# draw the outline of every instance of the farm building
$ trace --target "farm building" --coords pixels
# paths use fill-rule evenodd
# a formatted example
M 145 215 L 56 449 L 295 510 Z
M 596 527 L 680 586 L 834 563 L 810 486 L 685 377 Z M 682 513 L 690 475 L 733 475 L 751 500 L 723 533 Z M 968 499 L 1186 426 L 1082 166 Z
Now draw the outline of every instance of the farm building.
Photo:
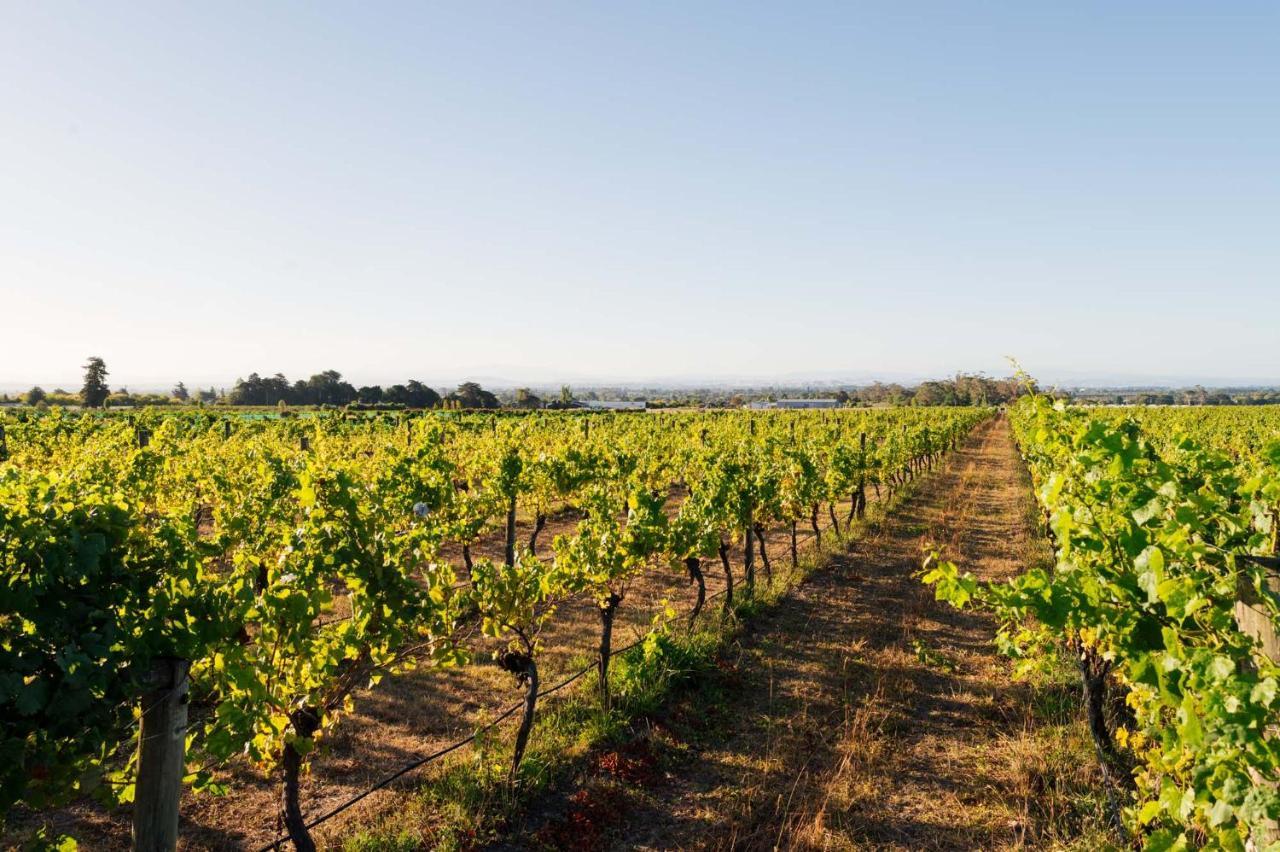
M 601 400 L 584 400 L 583 405 L 587 408 L 594 410 L 645 410 L 647 406 L 645 401 Z
M 834 399 L 784 399 L 777 401 L 776 407 L 783 409 L 824 409 L 840 407 L 841 403 Z
M 761 401 L 749 403 L 745 408 L 756 409 L 827 409 L 840 407 L 841 403 L 834 399 L 785 399 L 774 402 L 765 402 Z

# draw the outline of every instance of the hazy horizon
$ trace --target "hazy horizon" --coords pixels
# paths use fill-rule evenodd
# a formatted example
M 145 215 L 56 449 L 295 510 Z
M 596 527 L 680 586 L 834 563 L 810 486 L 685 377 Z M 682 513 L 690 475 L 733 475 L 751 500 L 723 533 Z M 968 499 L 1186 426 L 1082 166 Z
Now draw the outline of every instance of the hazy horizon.
M 438 390 L 452 388 L 464 381 L 475 381 L 489 389 L 502 391 L 525 387 L 545 390 L 567 385 L 579 389 L 612 387 L 636 390 L 646 388 L 673 389 L 743 389 L 753 387 L 838 387 L 866 386 L 877 382 L 913 386 L 925 381 L 948 379 L 959 373 L 988 375 L 993 378 L 1007 378 L 1013 373 L 1011 369 L 989 372 L 978 370 L 956 370 L 940 373 L 899 373 L 868 371 L 819 371 L 769 375 L 643 376 L 613 378 L 583 374 L 564 374 L 557 377 L 524 376 L 496 368 L 456 374 L 422 372 L 381 376 L 360 376 L 343 373 L 344 379 L 356 385 L 376 384 L 386 386 L 415 378 Z M 1045 387 L 1080 388 L 1186 388 L 1201 386 L 1207 388 L 1280 387 L 1280 380 L 1245 380 L 1223 377 L 1121 374 L 1098 377 L 1062 372 L 1031 375 Z M 231 390 L 237 379 L 248 377 L 247 373 L 233 378 L 174 378 L 169 380 L 133 381 L 108 375 L 108 384 L 115 389 L 123 387 L 138 393 L 167 392 L 180 380 L 190 389 L 213 387 L 222 390 Z M 61 380 L 12 383 L 0 382 L 0 393 L 19 393 L 37 385 L 48 391 L 58 388 L 73 392 L 79 390 L 80 376 L 69 376 Z M 285 376 L 291 381 L 308 378 L 319 370 L 310 370 Z M 265 377 L 277 371 L 254 371 Z
M 1280 109 L 1280 6 L 1258 2 L 1196 8 L 1156 4 L 696 4 L 439 4 L 73 5 L 5 3 L 0 70 L 13 84 L 0 91 L 0 386 L 74 385 L 87 355 L 105 358 L 112 386 L 227 385 L 253 371 L 300 377 L 333 367 L 357 383 L 494 377 L 517 384 L 723 381 L 723 377 L 1007 375 L 1006 354 L 1049 384 L 1128 384 L 1144 376 L 1217 386 L 1280 383 L 1275 317 L 1280 315 Z

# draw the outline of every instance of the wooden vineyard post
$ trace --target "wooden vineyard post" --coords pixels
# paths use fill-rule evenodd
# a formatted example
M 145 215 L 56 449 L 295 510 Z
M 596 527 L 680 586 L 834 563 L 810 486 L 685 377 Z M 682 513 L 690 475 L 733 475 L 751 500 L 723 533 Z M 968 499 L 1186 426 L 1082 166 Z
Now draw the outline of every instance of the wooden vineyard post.
M 1262 653 L 1273 660 L 1280 660 L 1280 634 L 1276 630 L 1262 598 L 1242 574 L 1237 585 L 1237 599 L 1234 610 L 1235 620 L 1240 631 L 1252 637 L 1259 643 Z M 1280 600 L 1280 557 L 1237 557 L 1264 566 L 1268 571 L 1265 590 Z
M 4 425 L 0 424 L 0 461 L 4 461 L 8 459 L 7 438 Z
M 910 460 L 907 436 L 907 425 L 903 424 L 901 432 L 903 445 L 903 453 L 906 460 L 903 469 L 903 476 L 904 484 L 908 477 L 910 470 Z
M 1235 620 L 1240 631 L 1252 637 L 1259 645 L 1261 652 L 1272 660 L 1280 660 L 1280 633 L 1276 629 L 1269 612 L 1258 592 L 1241 573 L 1237 583 L 1237 598 L 1234 609 Z M 1280 557 L 1243 556 L 1237 558 L 1263 566 L 1267 572 L 1264 586 L 1265 593 L 1280 600 Z M 1269 820 L 1262 825 L 1261 836 L 1253 839 L 1255 848 L 1262 848 L 1280 839 L 1280 822 Z M 1250 773 L 1255 784 L 1265 783 L 1250 769 Z
M 859 464 L 859 478 L 855 510 L 857 518 L 865 518 L 866 504 L 866 434 L 864 430 L 860 433 L 859 444 L 860 449 Z
M 183 779 L 188 713 L 188 677 L 190 662 L 167 657 L 157 662 L 142 702 L 143 711 L 139 732 L 138 772 L 133 815 L 133 849 L 137 852 L 169 852 L 176 848 L 179 822 L 179 803 Z

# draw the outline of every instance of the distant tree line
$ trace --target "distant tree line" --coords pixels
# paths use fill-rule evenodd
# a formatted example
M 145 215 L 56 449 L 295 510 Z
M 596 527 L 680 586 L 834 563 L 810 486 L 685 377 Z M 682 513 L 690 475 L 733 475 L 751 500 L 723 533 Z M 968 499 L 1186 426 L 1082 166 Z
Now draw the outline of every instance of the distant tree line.
M 739 391 L 728 397 L 723 404 L 734 407 L 753 401 L 776 401 L 780 399 L 833 399 L 843 405 L 860 406 L 888 405 L 921 406 L 971 406 L 1004 404 L 1025 393 L 1026 388 L 1022 381 L 1012 377 L 998 379 L 979 374 L 960 374 L 948 379 L 926 381 L 914 386 L 878 382 L 863 386 L 849 386 L 840 388 L 788 387 Z
M 445 396 L 416 379 L 388 386 L 372 385 L 356 387 L 332 369 L 292 383 L 281 373 L 264 378 L 256 372 L 237 380 L 230 392 L 211 387 L 190 389 L 180 381 L 167 393 L 132 393 L 125 387 L 111 389 L 107 383 L 108 370 L 102 358 L 94 356 L 84 366 L 84 379 L 80 392 L 36 387 L 14 398 L 0 394 L 0 402 L 23 402 L 29 405 L 137 406 L 179 404 L 218 404 L 252 406 L 323 406 L 377 409 L 425 408 L 470 409 L 529 409 L 578 407 L 583 400 L 645 400 L 649 408 L 678 407 L 722 408 L 786 398 L 831 399 L 848 406 L 897 405 L 938 406 L 997 405 L 1008 403 L 1027 390 L 1023 380 L 965 373 L 912 386 L 877 382 L 869 385 L 834 387 L 795 385 L 731 389 L 722 387 L 686 388 L 598 386 L 576 392 L 567 386 L 505 390 L 496 394 L 467 381 Z M 1169 405 L 1243 405 L 1280 404 L 1280 389 L 1271 387 L 1195 388 L 1079 388 L 1051 393 L 1085 403 Z
M 922 382 L 909 392 L 905 388 L 901 390 L 902 404 L 921 406 L 980 406 L 1006 404 L 1026 392 L 1026 388 L 1022 381 L 1013 377 L 998 379 L 979 374 L 957 374 L 954 378 Z M 877 384 L 860 389 L 851 394 L 857 401 L 873 403 L 887 400 L 882 397 L 897 395 L 896 386 Z
M 35 386 L 21 398 L 29 405 L 133 406 L 200 403 L 245 406 L 324 406 L 372 409 L 433 408 L 495 409 L 504 407 L 521 409 L 574 408 L 584 400 L 646 400 L 650 408 L 675 407 L 738 407 L 750 401 L 786 398 L 834 399 L 843 405 L 992 405 L 1007 402 L 1023 391 L 1017 380 L 962 374 L 950 379 L 925 382 L 913 387 L 893 383 L 833 389 L 809 386 L 784 386 L 736 390 L 721 388 L 633 388 L 600 386 L 576 392 L 566 385 L 543 390 L 541 395 L 526 387 L 494 393 L 473 382 L 465 382 L 445 396 L 416 379 L 401 384 L 354 386 L 333 369 L 291 382 L 281 373 L 265 377 L 255 372 L 237 381 L 231 390 L 189 388 L 179 381 L 168 394 L 132 393 L 126 388 L 111 389 L 106 385 L 107 369 L 101 358 L 90 358 L 85 367 L 85 382 L 79 394 L 59 389 L 49 392 Z
M 1280 404 L 1280 390 L 1273 388 L 1223 388 L 1209 389 L 1199 386 L 1188 388 L 1133 388 L 1111 389 L 1078 389 L 1063 394 L 1077 401 L 1087 403 L 1110 404 L 1218 406 L 1227 405 L 1269 405 Z
M 344 405 L 356 401 L 358 392 L 351 384 L 343 380 L 341 374 L 331 369 L 304 380 L 300 379 L 292 383 L 281 373 L 266 377 L 253 372 L 246 378 L 238 379 L 227 397 L 227 402 L 232 405 L 250 406 L 297 405 Z
M 157 393 L 132 394 L 125 386 L 112 390 L 107 383 L 108 370 L 102 358 L 93 356 L 84 365 L 84 380 L 79 394 L 58 388 L 50 392 L 36 385 L 15 400 L 0 394 L 0 402 L 19 401 L 31 406 L 78 405 L 88 408 L 179 404 L 220 404 L 240 406 L 343 406 L 377 408 L 423 408 L 490 409 L 503 407 L 497 396 L 473 382 L 464 382 L 445 397 L 420 381 L 412 380 L 384 388 L 379 385 L 356 387 L 344 380 L 340 372 L 329 370 L 292 382 L 280 373 L 264 378 L 256 372 L 238 380 L 229 393 L 212 388 L 190 390 L 183 381 L 177 382 L 168 395 Z M 540 408 L 541 400 L 526 389 L 515 391 L 514 403 L 517 407 Z
M 265 406 L 285 404 L 303 406 L 349 406 L 400 408 L 464 408 L 489 409 L 502 407 L 497 397 L 474 382 L 465 382 L 443 398 L 436 390 L 417 380 L 389 386 L 371 385 L 356 387 L 343 379 L 342 374 L 328 369 L 305 380 L 300 379 L 292 383 L 281 373 L 265 378 L 256 373 L 238 380 L 226 399 L 227 404 Z
M 342 374 L 334 370 L 327 370 L 307 378 L 290 382 L 281 372 L 265 378 L 254 372 L 246 378 L 238 379 L 226 399 L 227 404 L 247 406 L 298 405 L 319 405 L 342 406 L 357 402 L 368 404 L 393 403 L 406 407 L 427 408 L 439 405 L 441 397 L 433 390 L 415 379 L 384 390 L 380 385 L 357 388 L 343 379 Z

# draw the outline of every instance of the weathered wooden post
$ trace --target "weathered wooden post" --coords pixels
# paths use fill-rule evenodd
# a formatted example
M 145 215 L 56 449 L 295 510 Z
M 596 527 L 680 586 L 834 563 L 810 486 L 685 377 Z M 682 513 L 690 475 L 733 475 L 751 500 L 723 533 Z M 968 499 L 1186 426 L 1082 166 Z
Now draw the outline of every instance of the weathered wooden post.
M 4 425 L 0 424 L 0 461 L 8 460 L 7 439 Z
M 1241 573 L 1237 586 L 1237 599 L 1234 609 L 1235 620 L 1240 631 L 1254 638 L 1258 643 L 1263 654 L 1274 660 L 1280 660 L 1280 635 L 1276 630 L 1264 600 L 1250 582 Z M 1267 569 L 1265 591 L 1280 601 L 1280 557 L 1240 556 L 1238 559 L 1259 565 Z
M 310 442 L 308 437 L 304 435 L 300 437 L 299 442 L 299 446 L 301 450 L 305 452 L 310 450 Z
M 866 505 L 866 433 L 864 431 L 860 433 L 860 442 L 859 479 L 856 503 L 856 517 L 861 518 L 865 517 Z
M 148 680 L 148 690 L 142 697 L 143 712 L 139 732 L 139 758 L 133 817 L 133 849 L 137 852 L 170 852 L 176 848 L 179 822 L 179 803 L 183 777 L 188 715 L 188 676 L 190 664 L 187 660 L 165 658 L 157 662 Z
M 909 444 L 907 434 L 907 427 L 904 423 L 902 426 L 902 436 L 904 451 L 906 458 L 903 469 L 903 474 L 904 482 L 910 477 L 912 460 L 909 454 Z
M 753 542 L 753 514 L 754 508 L 749 500 L 746 509 L 746 519 L 744 529 L 744 572 L 745 584 L 748 595 L 754 595 L 755 579 Z M 748 415 L 749 433 L 753 440 L 757 432 L 755 419 Z
M 1267 595 L 1280 601 L 1280 556 L 1237 556 L 1238 560 L 1252 562 L 1267 570 L 1262 596 L 1242 573 L 1237 577 L 1237 598 L 1234 609 L 1235 620 L 1240 631 L 1250 636 L 1258 643 L 1260 651 L 1273 661 L 1280 660 L 1280 633 L 1276 629 L 1263 595 Z M 1264 848 L 1280 839 L 1280 822 L 1269 820 L 1262 825 L 1259 837 L 1250 839 L 1255 848 Z M 1255 784 L 1266 783 L 1251 769 L 1250 774 Z

